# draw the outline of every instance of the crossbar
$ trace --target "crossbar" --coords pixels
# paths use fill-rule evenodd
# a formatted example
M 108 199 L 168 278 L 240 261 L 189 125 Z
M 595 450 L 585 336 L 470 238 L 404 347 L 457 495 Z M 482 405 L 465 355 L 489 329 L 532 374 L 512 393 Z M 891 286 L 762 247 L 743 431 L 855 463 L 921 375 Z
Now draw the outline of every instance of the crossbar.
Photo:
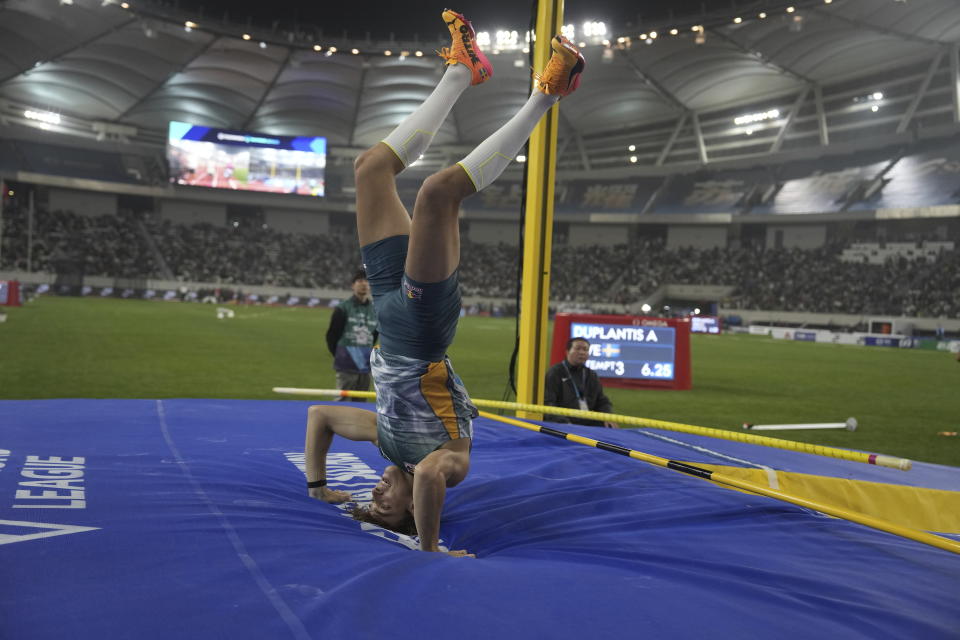
M 912 463 L 909 459 L 855 451 L 756 435 L 739 431 L 732 431 L 630 416 L 549 406 L 480 399 L 470 399 L 478 407 L 493 408 L 576 417 L 599 421 L 609 421 L 625 424 L 673 431 L 794 451 L 849 461 L 899 469 L 905 471 L 911 469 Z M 310 389 L 286 387 L 273 387 L 274 392 L 283 394 L 313 396 L 337 396 L 347 398 L 373 399 L 377 396 L 374 392 L 353 391 L 334 389 Z

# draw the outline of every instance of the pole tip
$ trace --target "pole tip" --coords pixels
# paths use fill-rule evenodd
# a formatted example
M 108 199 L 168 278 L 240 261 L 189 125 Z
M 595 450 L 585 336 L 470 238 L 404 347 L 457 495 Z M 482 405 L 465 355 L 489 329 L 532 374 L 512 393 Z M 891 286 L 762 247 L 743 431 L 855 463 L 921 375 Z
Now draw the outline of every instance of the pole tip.
M 747 430 L 751 429 L 754 426 L 750 423 L 743 423 L 742 425 L 742 429 Z
M 847 430 L 852 431 L 856 431 L 858 424 L 857 420 L 853 417 L 849 417 L 846 422 L 846 426 Z

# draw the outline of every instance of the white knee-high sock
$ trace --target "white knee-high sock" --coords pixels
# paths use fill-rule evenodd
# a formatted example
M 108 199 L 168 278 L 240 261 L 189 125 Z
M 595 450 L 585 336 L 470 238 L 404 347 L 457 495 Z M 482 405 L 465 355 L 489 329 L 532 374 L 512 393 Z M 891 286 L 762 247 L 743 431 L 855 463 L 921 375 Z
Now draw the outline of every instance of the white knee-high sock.
M 478 192 L 496 180 L 514 158 L 523 146 L 542 117 L 560 98 L 556 95 L 548 95 L 535 90 L 518 113 L 458 163 L 466 172 L 473 182 Z
M 436 88 L 427 99 L 392 132 L 383 140 L 396 154 L 406 167 L 416 161 L 426 150 L 457 100 L 471 82 L 471 71 L 462 64 L 448 66 Z

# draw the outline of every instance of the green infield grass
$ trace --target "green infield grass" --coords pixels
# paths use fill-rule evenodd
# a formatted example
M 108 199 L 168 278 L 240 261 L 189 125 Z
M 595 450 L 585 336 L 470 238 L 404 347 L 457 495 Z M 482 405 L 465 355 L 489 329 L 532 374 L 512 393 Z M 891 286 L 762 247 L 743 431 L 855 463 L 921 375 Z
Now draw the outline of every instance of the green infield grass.
M 288 400 L 271 392 L 273 386 L 334 387 L 334 376 L 324 339 L 330 311 L 326 309 L 236 307 L 236 318 L 218 320 L 213 305 L 106 299 L 60 298 L 45 296 L 21 308 L 5 308 L 9 320 L 0 325 L 0 399 L 77 398 L 235 398 Z M 841 422 L 852 416 L 860 422 L 858 431 L 765 432 L 761 435 L 888 454 L 933 463 L 960 465 L 960 437 L 938 436 L 938 432 L 960 431 L 960 364 L 946 352 L 846 346 L 787 341 L 740 334 L 693 337 L 693 391 L 607 390 L 617 413 L 717 428 L 740 429 L 740 424 Z M 502 399 L 507 385 L 507 367 L 514 341 L 514 318 L 463 318 L 450 357 L 474 398 Z

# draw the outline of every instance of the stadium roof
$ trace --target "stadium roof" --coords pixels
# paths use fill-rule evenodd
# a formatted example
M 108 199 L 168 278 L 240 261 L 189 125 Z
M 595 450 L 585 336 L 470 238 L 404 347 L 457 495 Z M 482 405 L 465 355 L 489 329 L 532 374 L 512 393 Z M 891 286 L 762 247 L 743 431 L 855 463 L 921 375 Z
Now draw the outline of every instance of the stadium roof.
M 670 165 L 759 156 L 773 152 L 950 127 L 960 121 L 958 46 L 960 39 L 960 4 L 954 0 L 798 0 L 794 2 L 756 2 L 691 16 L 647 22 L 628 33 L 578 34 L 589 66 L 580 90 L 562 103 L 561 167 L 591 169 Z M 204 20 L 159 4 L 133 2 L 124 9 L 117 0 L 6 0 L 0 8 L 0 113 L 7 122 L 23 120 L 25 112 L 57 114 L 59 122 L 40 121 L 41 125 L 160 142 L 169 120 L 287 135 L 326 135 L 333 147 L 364 147 L 381 139 L 430 92 L 441 70 L 432 50 L 444 45 L 441 21 L 429 41 L 353 39 L 322 36 L 339 30 L 335 24 L 287 30 Z M 490 25 L 519 33 L 519 41 L 488 45 L 496 76 L 459 103 L 438 136 L 439 150 L 472 145 L 493 131 L 523 103 L 529 87 L 529 62 L 522 50 L 524 25 Z

